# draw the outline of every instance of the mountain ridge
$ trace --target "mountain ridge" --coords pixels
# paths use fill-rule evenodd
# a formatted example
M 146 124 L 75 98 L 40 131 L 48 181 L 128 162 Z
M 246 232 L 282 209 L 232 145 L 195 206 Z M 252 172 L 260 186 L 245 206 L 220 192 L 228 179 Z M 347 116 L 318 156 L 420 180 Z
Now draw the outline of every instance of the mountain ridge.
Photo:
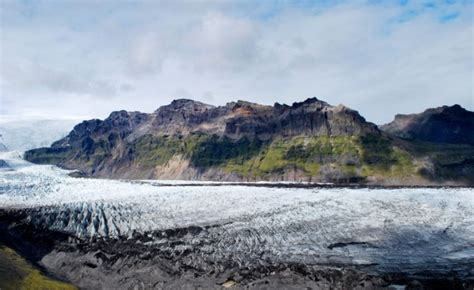
M 392 122 L 380 126 L 381 130 L 393 135 L 401 138 L 440 143 L 459 143 L 474 144 L 474 113 L 462 108 L 460 105 L 456 104 L 452 106 L 444 106 L 427 109 L 423 113 L 407 114 L 397 114 Z
M 341 105 L 333 106 L 316 98 L 310 98 L 302 102 L 296 102 L 290 105 L 276 103 L 272 106 L 243 101 L 231 102 L 223 106 L 214 106 L 187 99 L 177 99 L 149 114 L 138 112 L 114 111 L 104 120 L 95 119 L 81 122 L 64 138 L 53 143 L 51 147 L 32 150 L 25 152 L 25 159 L 37 163 L 55 164 L 65 168 L 81 170 L 85 175 L 106 178 L 218 180 L 224 181 L 255 181 L 262 180 L 277 181 L 354 182 L 358 183 L 414 185 L 433 184 L 471 184 L 473 168 L 471 161 L 474 152 L 471 144 L 450 145 L 449 150 L 441 145 L 423 144 L 402 139 L 388 130 L 381 131 L 375 124 L 368 122 L 356 111 Z M 434 151 L 436 156 L 430 157 Z

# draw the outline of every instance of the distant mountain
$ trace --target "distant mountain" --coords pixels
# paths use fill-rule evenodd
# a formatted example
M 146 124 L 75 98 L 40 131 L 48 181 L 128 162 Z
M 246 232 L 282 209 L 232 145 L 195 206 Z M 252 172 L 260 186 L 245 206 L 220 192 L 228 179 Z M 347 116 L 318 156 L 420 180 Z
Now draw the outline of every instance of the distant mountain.
M 457 104 L 453 106 L 446 106 L 430 109 L 418 114 L 402 115 L 396 115 L 394 121 L 380 127 L 384 131 L 390 134 L 401 138 L 439 143 L 474 144 L 474 113 L 466 110 Z
M 13 150 L 22 151 L 35 148 L 49 146 L 55 141 L 67 135 L 68 133 L 79 120 L 49 119 L 21 119 L 19 120 L 13 119 L 11 120 L 0 120 L 0 151 Z
M 420 154 L 419 149 L 410 142 L 382 132 L 373 124 L 368 122 L 355 111 L 344 106 L 333 106 L 315 98 L 290 105 L 278 104 L 267 106 L 243 101 L 233 102 L 218 107 L 186 99 L 176 100 L 150 114 L 136 112 L 116 111 L 104 120 L 91 120 L 80 123 L 64 138 L 53 143 L 51 147 L 26 151 L 25 159 L 37 163 L 55 164 L 65 168 L 81 170 L 84 175 L 109 178 L 154 179 L 188 179 L 237 181 L 280 180 L 326 182 L 366 182 L 376 184 L 421 184 L 444 183 L 463 184 L 473 182 L 469 162 L 463 166 L 465 159 L 456 159 L 458 166 L 447 169 L 428 157 L 438 146 Z M 462 157 L 474 154 L 474 145 L 463 149 Z M 460 152 L 457 148 L 451 148 L 443 153 Z

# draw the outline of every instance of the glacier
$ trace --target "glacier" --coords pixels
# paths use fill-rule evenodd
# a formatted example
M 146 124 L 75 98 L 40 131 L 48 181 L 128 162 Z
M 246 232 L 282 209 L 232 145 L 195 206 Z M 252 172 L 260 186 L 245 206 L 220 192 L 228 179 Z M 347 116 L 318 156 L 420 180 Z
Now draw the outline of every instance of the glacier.
M 213 261 L 220 261 L 230 258 L 241 266 L 264 260 L 322 265 L 345 265 L 365 267 L 384 272 L 456 271 L 466 277 L 473 278 L 474 252 L 474 190 L 470 188 L 333 188 L 320 187 L 300 188 L 255 186 L 251 184 L 233 185 L 180 181 L 136 181 L 75 178 L 67 176 L 70 171 L 47 165 L 34 165 L 21 159 L 21 152 L 3 152 L 0 157 L 9 164 L 10 170 L 0 170 L 0 209 L 27 213 L 27 221 L 36 226 L 70 235 L 85 241 L 100 238 L 130 239 L 138 234 L 148 237 L 143 243 L 151 247 L 169 248 L 173 251 L 199 250 L 200 254 Z M 177 246 L 171 246 L 163 234 L 172 229 L 185 229 Z
M 17 150 L 27 150 L 42 147 L 50 146 L 53 142 L 65 137 L 80 120 L 79 118 L 73 118 L 53 119 L 33 117 L 27 118 L 23 118 L 16 116 L 0 116 L 0 151 Z

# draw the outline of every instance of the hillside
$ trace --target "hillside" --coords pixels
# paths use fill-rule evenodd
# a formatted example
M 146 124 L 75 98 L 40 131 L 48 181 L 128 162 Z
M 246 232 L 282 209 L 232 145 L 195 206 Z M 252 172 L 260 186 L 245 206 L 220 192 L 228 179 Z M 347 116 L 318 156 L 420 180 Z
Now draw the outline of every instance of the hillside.
M 89 120 L 76 125 L 69 135 L 50 146 L 25 152 L 25 160 L 37 163 L 55 164 L 68 169 L 79 169 L 84 175 L 107 178 L 148 179 L 179 179 L 235 181 L 281 180 L 297 181 L 415 185 L 447 183 L 452 184 L 464 184 L 473 183 L 471 172 L 473 167 L 470 157 L 474 156 L 473 145 L 451 144 L 447 151 L 436 145 L 407 141 L 380 131 L 377 126 L 367 121 L 355 111 L 341 105 L 333 106 L 315 98 L 291 105 L 277 104 L 269 106 L 240 101 L 217 107 L 186 99 L 176 100 L 150 114 L 122 111 L 114 112 L 104 120 Z M 431 158 L 433 152 L 438 152 L 435 159 Z
M 474 144 L 474 113 L 467 110 L 458 105 L 446 106 L 436 108 L 428 109 L 423 112 L 418 114 L 401 115 L 396 115 L 393 121 L 385 125 L 381 126 L 381 130 L 398 137 L 406 139 L 423 141 L 428 142 L 457 144 L 461 143 L 468 144 Z

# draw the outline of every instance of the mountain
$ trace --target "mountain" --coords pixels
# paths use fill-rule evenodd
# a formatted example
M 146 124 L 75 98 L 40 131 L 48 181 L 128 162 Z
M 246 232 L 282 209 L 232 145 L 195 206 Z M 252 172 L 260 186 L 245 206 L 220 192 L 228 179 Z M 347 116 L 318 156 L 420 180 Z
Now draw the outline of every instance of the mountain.
M 431 142 L 442 143 L 452 143 L 457 144 L 461 143 L 468 144 L 474 144 L 474 113 L 467 110 L 458 105 L 446 106 L 426 110 L 420 114 L 400 115 L 396 115 L 392 122 L 380 127 L 380 129 L 400 138 Z
M 27 150 L 40 147 L 49 146 L 55 141 L 67 135 L 68 133 L 79 120 L 67 119 L 0 119 L 0 151 L 16 150 L 21 151 Z
M 233 102 L 218 107 L 186 99 L 176 100 L 150 114 L 136 112 L 116 111 L 104 120 L 94 119 L 80 123 L 64 138 L 53 143 L 51 147 L 30 150 L 25 153 L 25 159 L 35 163 L 55 164 L 65 168 L 80 170 L 84 175 L 107 178 L 148 179 L 181 179 L 235 181 L 256 181 L 260 180 L 279 181 L 349 182 L 380 184 L 422 184 L 445 183 L 463 184 L 472 182 L 470 159 L 459 158 L 474 153 L 473 146 L 465 144 L 461 152 L 458 147 L 442 150 L 441 155 L 454 151 L 462 155 L 446 170 L 439 170 L 440 166 L 428 156 L 439 147 L 428 148 L 424 153 L 410 142 L 380 131 L 376 125 L 368 122 L 356 111 L 341 105 L 334 106 L 313 97 L 302 102 L 298 102 L 291 105 L 279 104 L 268 106 L 243 101 Z

